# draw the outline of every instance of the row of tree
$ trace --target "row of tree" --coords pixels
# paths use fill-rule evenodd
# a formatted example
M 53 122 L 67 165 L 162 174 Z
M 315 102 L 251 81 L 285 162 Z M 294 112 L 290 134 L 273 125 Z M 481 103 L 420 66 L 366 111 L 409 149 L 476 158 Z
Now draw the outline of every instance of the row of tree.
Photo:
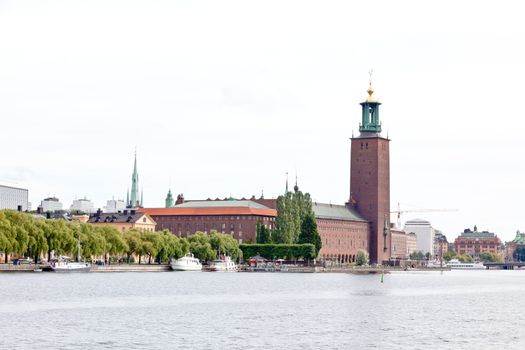
M 308 193 L 304 194 L 296 187 L 294 192 L 288 192 L 284 195 L 277 197 L 277 215 L 275 223 L 275 227 L 271 230 L 261 223 L 257 223 L 257 243 L 262 244 L 284 244 L 288 245 L 299 244 L 312 244 L 315 248 L 314 255 L 317 256 L 322 246 L 322 242 L 318 232 L 315 217 L 312 206 L 312 200 Z
M 315 246 L 312 244 L 241 244 L 240 247 L 245 257 L 249 257 L 259 255 L 270 260 L 277 259 L 297 259 L 295 258 L 313 259 L 316 257 L 315 250 Z
M 8 254 L 14 254 L 32 257 L 37 263 L 42 255 L 51 260 L 51 254 L 60 255 L 68 255 L 89 260 L 94 260 L 102 257 L 107 261 L 110 257 L 123 258 L 130 263 L 133 257 L 138 257 L 138 262 L 142 263 L 143 256 L 151 264 L 153 260 L 158 263 L 168 262 L 170 258 L 178 258 L 191 251 L 198 258 L 205 261 L 215 259 L 219 253 L 231 256 L 235 261 L 243 256 L 237 241 L 231 236 L 213 232 L 209 235 L 199 232 L 187 238 L 180 238 L 167 231 L 154 232 L 132 229 L 123 233 L 110 226 L 102 226 L 58 220 L 47 220 L 33 217 L 24 213 L 6 210 L 0 212 L 0 251 L 4 252 L 6 264 L 8 260 Z
M 473 262 L 474 258 L 468 254 L 459 254 L 452 250 L 448 250 L 447 252 L 443 254 L 443 259 L 448 262 L 453 259 L 457 259 L 461 262 Z M 500 256 L 496 254 L 488 252 L 484 252 L 479 254 L 479 260 L 483 262 L 498 262 L 502 260 Z M 431 254 L 427 252 L 426 254 L 420 251 L 414 251 L 409 256 L 411 260 L 430 260 Z

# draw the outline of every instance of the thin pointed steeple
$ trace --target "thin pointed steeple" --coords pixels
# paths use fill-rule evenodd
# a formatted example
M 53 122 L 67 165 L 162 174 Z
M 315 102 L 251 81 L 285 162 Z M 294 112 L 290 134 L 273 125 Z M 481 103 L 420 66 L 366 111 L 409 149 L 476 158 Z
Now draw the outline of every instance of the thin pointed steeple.
M 137 153 L 135 149 L 134 163 L 134 167 L 132 177 L 132 183 L 130 196 L 129 203 L 129 207 L 134 208 L 141 205 L 141 200 L 139 197 L 139 178 L 137 166 Z
M 289 192 L 288 183 L 288 172 L 286 172 L 286 185 L 285 194 Z

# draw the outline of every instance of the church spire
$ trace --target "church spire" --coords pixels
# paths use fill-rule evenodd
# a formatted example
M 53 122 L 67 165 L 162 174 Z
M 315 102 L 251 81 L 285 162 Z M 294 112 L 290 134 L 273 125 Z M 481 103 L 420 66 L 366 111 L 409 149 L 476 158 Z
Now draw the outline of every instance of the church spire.
M 130 208 L 134 208 L 137 207 L 141 205 L 139 195 L 139 177 L 137 167 L 137 153 L 135 149 L 134 166 L 132 177 L 132 183 L 130 196 L 129 205 Z
M 288 183 L 288 172 L 286 172 L 286 185 L 285 194 L 289 192 Z

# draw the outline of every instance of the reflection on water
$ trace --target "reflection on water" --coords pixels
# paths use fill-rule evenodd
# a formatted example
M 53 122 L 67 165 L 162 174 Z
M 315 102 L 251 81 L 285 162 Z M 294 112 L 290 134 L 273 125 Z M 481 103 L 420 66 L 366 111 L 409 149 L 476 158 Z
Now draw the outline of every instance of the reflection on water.
M 32 349 L 37 348 L 88 349 L 162 349 L 180 347 L 191 349 L 243 349 L 250 348 L 331 349 L 364 348 L 419 349 L 430 347 L 437 349 L 470 349 L 481 344 L 487 349 L 518 348 L 524 338 L 518 330 L 525 322 L 524 309 L 525 271 L 451 271 L 453 272 L 395 273 L 386 275 L 382 284 L 378 275 L 321 274 L 177 273 L 55 274 L 0 274 L 0 318 L 0 349 Z

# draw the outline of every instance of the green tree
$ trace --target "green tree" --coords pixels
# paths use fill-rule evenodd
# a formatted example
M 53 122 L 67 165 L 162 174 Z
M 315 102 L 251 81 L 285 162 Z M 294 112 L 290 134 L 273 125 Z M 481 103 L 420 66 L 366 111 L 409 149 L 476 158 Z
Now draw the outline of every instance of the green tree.
M 358 250 L 356 258 L 356 265 L 359 266 L 363 266 L 368 265 L 369 259 L 368 253 L 366 251 L 362 250 Z
M 143 252 L 142 251 L 142 240 L 141 233 L 139 230 L 135 229 L 131 229 L 123 233 L 123 237 L 126 242 L 128 248 L 126 252 L 125 252 L 127 256 L 127 262 L 129 265 L 131 258 L 132 254 L 139 254 L 139 251 Z M 140 260 L 139 258 L 139 262 L 140 264 Z
M 256 226 L 256 243 L 261 244 L 268 244 L 272 243 L 271 234 L 270 230 L 263 224 L 259 221 L 257 221 Z
M 448 250 L 443 256 L 444 260 L 448 262 L 449 261 L 457 257 L 457 253 L 456 252 L 452 250 Z
M 212 247 L 209 240 L 208 236 L 201 232 L 197 232 L 193 235 L 187 238 L 190 246 L 190 250 L 194 255 L 197 258 L 204 261 L 212 260 L 216 258 L 216 251 Z
M 497 262 L 500 260 L 498 256 L 496 254 L 489 252 L 484 252 L 480 254 L 480 260 L 483 262 Z
M 425 256 L 422 251 L 413 251 L 409 256 L 410 260 L 422 260 L 426 257 Z
M 316 249 L 315 255 L 317 256 L 322 246 L 321 239 L 317 229 L 316 221 L 314 216 L 310 214 L 306 216 L 301 225 L 301 231 L 298 240 L 298 244 L 304 244 L 309 243 L 314 245 Z
M 277 209 L 276 228 L 273 240 L 276 243 L 293 244 L 298 242 L 302 224 L 305 219 L 310 216 L 315 217 L 313 210 L 311 198 L 308 192 L 304 194 L 296 187 L 294 192 L 289 192 L 277 198 Z
M 472 256 L 471 256 L 467 254 L 461 254 L 463 255 L 458 255 L 457 257 L 460 262 L 473 262 L 473 260 Z
M 209 241 L 211 246 L 214 251 L 219 252 L 224 255 L 230 256 L 232 260 L 239 260 L 243 256 L 242 252 L 239 248 L 239 244 L 237 240 L 232 237 L 231 235 L 219 233 L 215 231 L 211 231 L 211 233 L 209 237 Z

